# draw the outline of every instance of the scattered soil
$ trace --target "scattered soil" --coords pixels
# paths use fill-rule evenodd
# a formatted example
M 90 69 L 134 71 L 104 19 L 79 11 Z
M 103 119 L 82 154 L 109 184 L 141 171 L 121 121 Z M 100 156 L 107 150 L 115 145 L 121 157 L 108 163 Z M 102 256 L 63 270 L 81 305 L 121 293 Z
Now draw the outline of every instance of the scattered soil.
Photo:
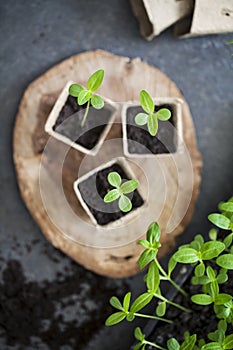
M 65 104 L 61 110 L 54 126 L 53 129 L 57 132 L 67 137 L 76 143 L 84 147 L 89 150 L 95 147 L 99 140 L 111 117 L 112 113 L 111 107 L 106 104 L 101 110 L 94 109 L 93 107 L 90 107 L 86 121 L 84 126 L 82 128 L 81 123 L 87 104 L 80 106 L 77 103 L 77 98 L 69 95 Z
M 40 283 L 26 281 L 22 268 L 19 262 L 15 260 L 10 260 L 3 272 L 3 279 L 0 285 L 0 337 L 5 339 L 6 345 L 2 350 L 11 349 L 11 346 L 17 346 L 17 349 L 24 350 L 30 346 L 30 349 L 41 349 L 48 348 L 52 350 L 69 349 L 77 349 L 84 350 L 87 343 L 104 324 L 106 318 L 112 312 L 112 308 L 108 302 L 111 296 L 116 294 L 121 297 L 129 287 L 126 282 L 119 282 L 96 275 L 73 263 L 72 275 L 58 276 L 57 281 Z
M 176 130 L 174 126 L 174 107 L 171 105 L 164 104 L 157 107 L 155 104 L 155 112 L 162 108 L 168 108 L 171 112 L 171 118 L 167 121 L 159 121 L 159 125 L 157 135 L 153 137 L 148 133 L 147 125 L 141 126 L 137 126 L 135 123 L 135 116 L 139 113 L 144 112 L 140 106 L 129 107 L 127 111 L 127 129 L 128 149 L 129 153 L 138 154 L 153 154 L 172 153 L 176 152 L 177 147 L 176 144 Z
M 119 164 L 114 164 L 111 166 L 106 168 L 91 176 L 86 180 L 80 183 L 78 187 L 83 199 L 87 205 L 89 209 L 95 218 L 99 225 L 105 225 L 113 221 L 117 220 L 125 215 L 127 215 L 132 212 L 125 213 L 121 212 L 118 207 L 118 201 L 111 203 L 104 203 L 103 199 L 106 194 L 108 190 L 114 189 L 107 181 L 107 177 L 110 172 L 118 172 L 122 179 L 129 180 L 129 178 Z M 136 189 L 134 192 L 128 195 L 132 202 L 132 206 L 133 206 L 131 211 L 143 205 L 144 201 Z

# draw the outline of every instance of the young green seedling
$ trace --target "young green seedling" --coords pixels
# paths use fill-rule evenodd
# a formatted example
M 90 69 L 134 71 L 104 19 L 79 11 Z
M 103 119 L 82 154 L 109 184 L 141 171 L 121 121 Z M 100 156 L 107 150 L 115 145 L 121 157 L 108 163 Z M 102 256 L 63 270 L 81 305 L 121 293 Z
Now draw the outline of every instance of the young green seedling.
M 144 90 L 143 89 L 140 93 L 140 102 L 142 109 L 143 107 L 144 112 L 137 114 L 135 118 L 135 123 L 140 126 L 147 124 L 147 126 L 149 133 L 153 136 L 157 135 L 158 127 L 158 120 L 162 121 L 166 121 L 170 119 L 171 115 L 171 114 L 170 110 L 166 108 L 162 108 L 158 111 L 154 113 L 154 103 L 152 98 L 148 92 Z
M 104 70 L 100 69 L 93 73 L 88 80 L 87 85 L 87 89 L 85 89 L 82 85 L 78 84 L 72 84 L 69 89 L 69 94 L 74 97 L 77 97 L 77 102 L 80 107 L 86 103 L 87 103 L 87 107 L 86 108 L 85 113 L 81 122 L 81 126 L 84 126 L 88 113 L 91 104 L 95 109 L 101 109 L 104 105 L 104 100 L 99 96 L 93 93 L 101 86 L 104 76 Z
M 105 195 L 104 200 L 105 203 L 109 203 L 119 199 L 118 203 L 119 209 L 123 212 L 129 212 L 132 208 L 132 203 L 130 199 L 125 195 L 131 193 L 138 187 L 139 184 L 137 180 L 129 180 L 125 182 L 122 182 L 121 176 L 116 172 L 112 172 L 108 174 L 108 181 L 111 186 L 115 187 L 115 188 L 111 190 Z

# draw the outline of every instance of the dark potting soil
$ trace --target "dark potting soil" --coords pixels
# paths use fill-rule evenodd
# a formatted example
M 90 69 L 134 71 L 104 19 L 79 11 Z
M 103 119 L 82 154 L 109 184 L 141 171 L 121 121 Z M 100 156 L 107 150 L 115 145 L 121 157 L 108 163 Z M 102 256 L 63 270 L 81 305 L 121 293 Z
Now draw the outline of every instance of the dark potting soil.
M 141 126 L 137 126 L 135 123 L 135 116 L 139 113 L 144 112 L 141 106 L 129 107 L 127 111 L 127 131 L 128 149 L 129 153 L 136 154 L 153 154 L 172 153 L 176 152 L 177 147 L 176 144 L 176 139 L 177 135 L 176 130 L 174 126 L 174 107 L 169 104 L 164 104 L 159 106 L 155 105 L 155 112 L 162 108 L 168 108 L 171 112 L 171 118 L 167 121 L 159 121 L 159 125 L 158 130 L 156 136 L 151 136 L 148 131 L 147 125 Z
M 208 342 L 207 333 L 217 330 L 217 326 L 220 319 L 217 319 L 213 310 L 213 305 L 202 306 L 192 303 L 189 297 L 185 298 L 181 293 L 178 293 L 174 301 L 179 304 L 184 306 L 192 310 L 192 313 L 185 313 L 174 307 L 170 306 L 169 307 L 166 314 L 166 318 L 172 320 L 174 324 L 167 324 L 159 322 L 155 328 L 154 333 L 150 336 L 148 340 L 166 348 L 166 341 L 174 336 L 180 343 L 184 340 L 183 336 L 185 331 L 189 331 L 191 335 L 196 333 L 198 341 L 203 338 Z M 202 293 L 201 287 L 196 285 L 197 286 L 191 285 L 191 275 L 182 288 L 187 292 L 189 296 L 199 293 Z M 228 282 L 222 285 L 221 292 L 232 294 L 233 286 L 233 273 L 231 270 L 228 274 L 229 277 Z M 228 325 L 229 334 L 233 333 L 233 327 Z
M 118 281 L 96 275 L 73 263 L 69 276 L 65 273 L 60 273 L 55 281 L 35 282 L 26 280 L 21 266 L 19 262 L 15 260 L 11 260 L 7 264 L 3 272 L 2 282 L 0 284 L 0 338 L 4 339 L 5 345 L 1 346 L 1 350 L 15 349 L 15 345 L 19 350 L 32 349 L 51 349 L 49 350 L 70 349 L 85 350 L 87 344 L 90 340 L 104 325 L 105 320 L 112 311 L 112 307 L 108 303 L 109 298 L 113 295 L 117 295 L 122 298 L 129 287 L 127 283 L 123 281 Z
M 107 177 L 110 172 L 116 172 L 120 175 L 123 180 L 129 180 L 129 179 L 125 172 L 119 164 L 113 164 L 111 166 L 101 170 L 96 174 L 94 174 L 84 181 L 79 184 L 78 187 L 83 199 L 99 225 L 105 225 L 113 221 L 117 220 L 125 215 L 129 214 L 120 211 L 118 207 L 118 200 L 111 203 L 104 203 L 103 199 L 106 194 L 108 190 L 114 189 L 108 182 Z M 135 191 L 127 196 L 131 199 L 132 203 L 132 209 L 131 211 L 143 205 L 144 202 L 137 189 Z
M 53 129 L 57 132 L 67 137 L 76 143 L 90 150 L 95 147 L 99 140 L 110 119 L 112 114 L 112 110 L 109 105 L 105 104 L 104 108 L 100 110 L 95 109 L 92 107 L 90 107 L 86 121 L 82 128 L 81 123 L 87 104 L 80 106 L 77 103 L 77 98 L 69 95 L 67 99 L 65 104 L 61 110 L 54 126 Z

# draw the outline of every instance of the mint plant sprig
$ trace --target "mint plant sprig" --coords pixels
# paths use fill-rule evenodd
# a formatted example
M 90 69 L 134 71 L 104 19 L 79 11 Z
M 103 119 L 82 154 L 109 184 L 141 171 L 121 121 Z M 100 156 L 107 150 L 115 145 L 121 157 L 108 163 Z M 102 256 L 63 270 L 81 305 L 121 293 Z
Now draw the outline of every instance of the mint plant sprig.
M 122 182 L 121 176 L 116 172 L 110 172 L 107 177 L 109 184 L 115 188 L 107 192 L 107 193 L 104 198 L 104 203 L 109 203 L 119 199 L 118 203 L 119 209 L 123 212 L 129 212 L 132 208 L 132 203 L 130 199 L 125 195 L 132 193 L 138 187 L 139 183 L 137 180 L 132 179 L 125 182 Z
M 81 122 L 81 126 L 84 126 L 89 110 L 91 104 L 95 109 L 99 109 L 103 108 L 104 104 L 104 100 L 98 95 L 94 94 L 95 91 L 101 86 L 104 76 L 104 71 L 105 70 L 101 69 L 93 73 L 88 80 L 87 85 L 87 89 L 85 89 L 82 85 L 78 84 L 72 84 L 69 88 L 69 94 L 74 97 L 77 97 L 77 102 L 80 107 L 86 103 L 87 103 L 87 107 L 86 108 L 85 113 Z
M 158 111 L 154 113 L 154 103 L 152 98 L 148 92 L 144 90 L 143 89 L 140 93 L 140 102 L 142 109 L 143 107 L 144 112 L 140 113 L 137 114 L 135 118 L 135 123 L 140 126 L 147 125 L 148 130 L 151 136 L 155 136 L 157 134 L 158 128 L 158 120 L 162 121 L 166 121 L 170 119 L 171 115 L 171 114 L 170 110 L 166 108 L 162 108 Z

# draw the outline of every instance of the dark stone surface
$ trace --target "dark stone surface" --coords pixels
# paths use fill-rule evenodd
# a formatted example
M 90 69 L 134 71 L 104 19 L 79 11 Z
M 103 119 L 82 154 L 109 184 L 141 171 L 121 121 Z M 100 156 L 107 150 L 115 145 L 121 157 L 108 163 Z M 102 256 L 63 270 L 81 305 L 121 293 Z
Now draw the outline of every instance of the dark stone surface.
M 0 350 L 12 350 L 16 349 L 31 350 L 55 349 L 62 350 L 76 349 L 95 350 L 127 350 L 132 341 L 132 330 L 136 324 L 125 323 L 113 328 L 99 328 L 99 322 L 103 323 L 104 313 L 102 308 L 106 305 L 110 294 L 115 290 L 120 294 L 131 288 L 135 297 L 144 287 L 141 275 L 131 278 L 114 281 L 100 277 L 84 270 L 50 245 L 45 239 L 27 211 L 21 199 L 17 185 L 12 158 L 12 132 L 18 104 L 27 85 L 53 65 L 74 54 L 88 50 L 101 48 L 117 54 L 133 57 L 139 56 L 151 64 L 155 65 L 172 78 L 180 88 L 190 106 L 197 132 L 198 144 L 203 156 L 204 165 L 202 186 L 195 213 L 191 223 L 179 241 L 186 241 L 196 232 L 205 232 L 210 226 L 206 218 L 207 214 L 215 210 L 218 202 L 227 199 L 232 193 L 232 117 L 233 101 L 232 88 L 233 48 L 226 45 L 226 41 L 233 38 L 231 34 L 182 40 L 175 39 L 169 30 L 149 43 L 140 37 L 137 23 L 132 14 L 129 2 L 124 0 L 99 1 L 93 0 L 48 1 L 34 0 L 29 2 L 8 0 L 0 3 L 0 32 L 1 52 L 0 57 L 1 69 L 0 76 L 1 92 L 0 96 L 1 114 L 0 143 L 0 194 L 1 198 L 0 225 L 1 290 L 7 290 L 3 304 L 5 312 L 11 307 L 12 291 L 4 278 L 7 272 L 12 271 L 14 284 L 18 295 L 24 292 L 25 317 L 39 318 L 33 321 L 37 325 L 44 321 L 43 327 L 57 327 L 54 336 L 59 343 L 58 332 L 65 328 L 70 329 L 70 338 L 74 338 L 74 345 L 60 343 L 53 346 L 50 340 L 41 339 L 35 331 L 31 333 L 31 340 L 25 330 L 24 341 L 30 345 L 22 344 L 22 335 L 18 335 L 19 320 L 12 310 L 8 314 L 11 324 L 1 324 L 0 335 Z M 62 286 L 65 280 L 68 284 L 67 295 L 62 295 L 60 300 L 51 300 L 50 319 L 43 319 L 44 291 L 48 288 Z M 34 313 L 28 293 L 28 288 L 35 284 L 36 291 L 41 293 Z M 79 291 L 81 282 L 91 290 L 95 285 L 97 290 L 95 297 Z M 86 342 L 79 339 L 86 321 Z M 93 307 L 97 314 L 94 318 L 92 312 L 87 311 Z M 68 307 L 61 307 L 62 303 L 67 303 Z M 72 304 L 73 295 L 77 300 Z M 88 307 L 81 306 L 86 302 Z M 90 317 L 93 321 L 90 327 Z M 13 262 L 18 261 L 20 266 Z M 76 284 L 70 285 L 75 280 Z

